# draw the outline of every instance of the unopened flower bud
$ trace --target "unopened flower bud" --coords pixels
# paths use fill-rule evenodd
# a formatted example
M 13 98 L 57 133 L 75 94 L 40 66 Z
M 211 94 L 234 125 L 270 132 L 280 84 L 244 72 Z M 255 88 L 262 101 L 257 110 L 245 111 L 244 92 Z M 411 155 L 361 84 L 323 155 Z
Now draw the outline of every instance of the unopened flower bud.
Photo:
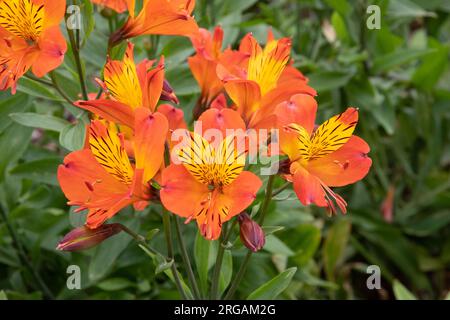
M 160 100 L 172 102 L 176 104 L 179 104 L 179 101 L 177 97 L 174 92 L 173 88 L 170 86 L 169 82 L 165 79 L 164 79 L 162 91 L 160 98 Z
M 240 238 L 242 243 L 249 249 L 254 252 L 259 251 L 264 246 L 265 242 L 265 236 L 263 231 L 261 227 L 245 213 L 243 213 L 238 216 L 238 220 L 240 225 Z
M 122 225 L 117 223 L 111 224 L 105 224 L 95 229 L 91 229 L 85 226 L 82 226 L 74 229 L 64 236 L 64 237 L 59 243 L 57 247 L 58 250 L 69 251 L 76 251 L 85 250 L 95 246 L 99 244 L 108 238 L 122 231 Z

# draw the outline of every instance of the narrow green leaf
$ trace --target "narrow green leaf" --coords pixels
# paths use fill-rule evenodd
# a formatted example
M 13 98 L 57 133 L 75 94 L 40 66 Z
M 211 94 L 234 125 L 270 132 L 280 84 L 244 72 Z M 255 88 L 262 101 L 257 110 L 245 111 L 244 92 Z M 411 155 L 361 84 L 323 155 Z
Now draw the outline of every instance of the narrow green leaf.
M 196 264 L 199 277 L 200 286 L 202 290 L 206 290 L 208 281 L 208 273 L 210 269 L 214 264 L 214 260 L 216 255 L 216 243 L 213 241 L 209 241 L 203 238 L 199 232 L 198 232 L 196 237 L 194 251 L 194 255 Z
M 436 49 L 413 49 L 409 48 L 407 49 L 401 49 L 389 54 L 384 55 L 376 57 L 373 61 L 372 71 L 375 73 L 380 73 L 392 70 L 394 68 L 430 54 L 436 52 Z
M 396 279 L 393 282 L 393 289 L 395 297 L 398 300 L 417 300 L 417 298 L 401 283 Z
M 12 120 L 24 126 L 36 128 L 40 128 L 53 131 L 60 132 L 70 123 L 65 120 L 51 115 L 46 115 L 29 112 L 22 113 L 13 113 L 9 115 Z
M 219 294 L 222 294 L 225 290 L 229 284 L 231 280 L 233 272 L 233 264 L 232 255 L 230 250 L 225 250 L 222 265 L 222 267 L 219 279 Z
M 54 185 L 58 185 L 56 177 L 57 169 L 58 165 L 63 161 L 59 158 L 45 158 L 47 159 L 42 159 L 28 162 L 20 164 L 10 170 L 9 173 L 15 177 L 20 178 L 29 179 L 33 181 Z
M 327 277 L 330 281 L 334 281 L 335 277 L 334 275 L 335 269 L 339 261 L 342 257 L 349 238 L 351 227 L 350 221 L 345 219 L 340 219 L 333 224 L 328 232 L 323 249 L 323 255 L 325 272 Z
M 272 279 L 261 286 L 254 291 L 248 296 L 247 300 L 269 300 L 274 299 L 284 291 L 289 285 L 293 277 L 297 270 L 296 266 L 288 269 L 276 276 Z

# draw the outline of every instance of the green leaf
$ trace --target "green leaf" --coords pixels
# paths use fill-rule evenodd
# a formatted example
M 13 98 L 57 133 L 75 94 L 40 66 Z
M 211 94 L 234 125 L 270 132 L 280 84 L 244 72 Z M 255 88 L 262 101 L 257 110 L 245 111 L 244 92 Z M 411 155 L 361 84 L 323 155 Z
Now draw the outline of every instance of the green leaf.
M 350 2 L 339 0 L 325 0 L 326 3 L 340 14 L 340 15 L 345 16 L 352 10 L 352 6 L 348 3 Z
M 289 242 L 291 247 L 295 250 L 295 255 L 291 258 L 300 266 L 305 266 L 310 260 L 313 257 L 319 246 L 321 238 L 321 234 L 319 229 L 313 225 L 304 224 L 298 227 L 291 233 L 292 235 Z
M 334 223 L 329 230 L 324 244 L 323 251 L 323 256 L 325 272 L 327 276 L 330 281 L 334 281 L 335 277 L 334 273 L 337 265 L 339 261 L 342 257 L 349 238 L 351 228 L 351 224 L 349 220 L 341 219 L 334 222 Z
M 27 95 L 21 93 L 17 93 L 13 96 L 5 97 L 0 97 L 0 133 L 2 133 L 7 127 L 13 123 L 8 115 L 14 112 L 22 112 L 26 110 L 30 107 L 30 97 Z
M 222 265 L 222 267 L 219 279 L 219 294 L 222 294 L 228 286 L 231 281 L 232 276 L 233 272 L 233 265 L 232 254 L 230 250 L 225 250 Z
M 25 112 L 23 113 L 13 113 L 9 115 L 11 119 L 20 124 L 24 126 L 36 128 L 40 128 L 53 131 L 60 132 L 70 123 L 65 120 L 51 115 L 46 115 L 29 112 Z
M 417 300 L 417 298 L 402 284 L 396 279 L 393 282 L 393 289 L 395 297 L 398 300 Z
M 25 93 L 32 96 L 55 101 L 62 102 L 66 101 L 60 96 L 52 89 L 50 87 L 36 81 L 32 80 L 28 78 L 22 77 L 19 82 L 17 87 L 17 91 Z
M 429 17 L 436 17 L 435 13 L 427 11 L 415 3 L 409 0 L 397 0 L 393 1 L 389 1 L 389 5 L 387 15 L 393 18 L 408 18 Z
M 122 232 L 102 243 L 96 247 L 94 255 L 91 260 L 88 272 L 89 278 L 92 282 L 96 282 L 106 276 L 111 270 L 115 261 L 128 245 L 132 239 L 127 233 Z M 137 231 L 139 225 L 139 221 L 135 219 L 130 223 L 129 229 Z
M 353 72 L 329 71 L 321 71 L 308 75 L 310 81 L 310 85 L 314 88 L 319 92 L 327 91 L 339 88 L 345 86 L 353 76 Z
M 24 127 L 18 124 L 13 124 L 10 126 L 0 134 L 0 151 L 1 149 L 0 158 L 0 181 L 3 180 L 3 176 L 4 172 L 8 165 L 12 164 L 20 158 L 27 148 L 31 137 L 32 129 Z
M 214 241 L 209 241 L 203 238 L 199 232 L 197 232 L 194 248 L 194 256 L 196 264 L 199 277 L 199 282 L 202 290 L 206 290 L 208 281 L 208 273 L 211 268 L 214 264 L 215 259 L 216 255 L 216 245 Z
M 7 297 L 6 292 L 5 294 L 4 290 L 1 290 L 0 293 L 0 300 L 8 300 Z
M 283 242 L 278 238 L 272 234 L 273 235 L 270 235 L 266 236 L 266 242 L 264 246 L 264 250 L 268 251 L 274 254 L 278 254 L 286 256 L 290 256 L 294 255 L 294 252 Z
M 62 146 L 70 151 L 78 150 L 82 148 L 84 144 L 85 138 L 85 126 L 81 121 L 75 124 L 69 124 L 62 130 L 60 134 L 59 141 Z
M 269 300 L 274 299 L 284 291 L 289 285 L 293 277 L 297 270 L 296 266 L 288 269 L 273 278 L 255 290 L 248 296 L 247 300 Z
M 405 227 L 405 232 L 412 235 L 419 236 L 427 236 L 432 235 L 444 227 L 450 224 L 450 211 L 446 210 L 430 213 L 422 217 L 414 217 L 410 219 Z
M 443 46 L 436 40 L 429 38 L 429 44 L 433 48 L 437 51 L 425 57 L 424 58 L 422 64 L 417 68 L 412 77 L 412 82 L 418 87 L 426 90 L 430 90 L 434 87 L 441 77 L 448 69 L 448 58 L 449 50 L 448 46 Z
M 383 72 L 390 71 L 394 68 L 428 55 L 437 51 L 434 49 L 413 49 L 409 48 L 407 49 L 401 49 L 389 54 L 384 55 L 376 57 L 373 61 L 372 71 L 377 74 Z
M 228 0 L 222 2 L 222 6 L 220 12 L 219 11 L 219 16 L 225 16 L 229 14 L 233 14 L 233 15 L 241 12 L 245 10 L 253 5 L 258 1 L 256 0 Z
M 126 289 L 126 288 L 135 286 L 134 285 L 134 283 L 124 278 L 111 278 L 100 282 L 97 286 L 101 289 L 107 291 L 114 291 Z
M 348 43 L 350 38 L 347 29 L 345 22 L 345 21 L 342 17 L 338 12 L 334 12 L 331 18 L 331 22 L 336 32 L 338 39 L 339 39 L 343 42 Z
M 29 179 L 33 181 L 55 185 L 59 185 L 56 178 L 57 169 L 58 165 L 62 162 L 60 158 L 47 158 L 34 161 L 27 162 L 16 166 L 9 171 L 10 174 L 18 178 Z
M 90 0 L 82 0 L 81 12 L 82 20 L 82 26 L 83 24 L 82 30 L 84 34 L 83 41 L 82 45 L 83 44 L 85 43 L 94 29 L 95 25 L 95 18 L 93 4 Z

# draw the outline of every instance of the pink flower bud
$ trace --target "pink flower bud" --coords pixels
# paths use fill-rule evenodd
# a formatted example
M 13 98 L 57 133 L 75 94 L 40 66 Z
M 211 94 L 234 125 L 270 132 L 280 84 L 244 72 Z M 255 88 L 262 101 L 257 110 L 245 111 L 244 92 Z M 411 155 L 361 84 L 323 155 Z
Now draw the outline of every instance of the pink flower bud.
M 265 236 L 263 231 L 261 227 L 245 213 L 243 213 L 238 216 L 238 220 L 240 225 L 240 238 L 242 243 L 249 249 L 254 252 L 259 251 L 264 246 L 265 242 Z
M 117 223 L 111 224 L 105 224 L 95 229 L 91 229 L 85 226 L 82 226 L 74 229 L 64 236 L 64 237 L 59 243 L 57 247 L 58 250 L 69 251 L 76 251 L 85 250 L 95 246 L 99 244 L 108 238 L 122 231 L 122 225 Z

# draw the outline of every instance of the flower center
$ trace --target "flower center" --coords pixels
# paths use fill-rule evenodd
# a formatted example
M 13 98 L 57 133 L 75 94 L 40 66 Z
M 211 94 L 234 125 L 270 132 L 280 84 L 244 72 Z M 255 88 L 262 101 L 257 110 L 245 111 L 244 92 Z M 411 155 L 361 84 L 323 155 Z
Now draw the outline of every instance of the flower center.
M 44 6 L 43 4 L 39 6 L 33 3 L 32 0 L 5 0 L 0 3 L 0 26 L 9 32 L 24 39 L 29 43 L 33 43 L 36 42 L 43 30 L 44 16 Z

